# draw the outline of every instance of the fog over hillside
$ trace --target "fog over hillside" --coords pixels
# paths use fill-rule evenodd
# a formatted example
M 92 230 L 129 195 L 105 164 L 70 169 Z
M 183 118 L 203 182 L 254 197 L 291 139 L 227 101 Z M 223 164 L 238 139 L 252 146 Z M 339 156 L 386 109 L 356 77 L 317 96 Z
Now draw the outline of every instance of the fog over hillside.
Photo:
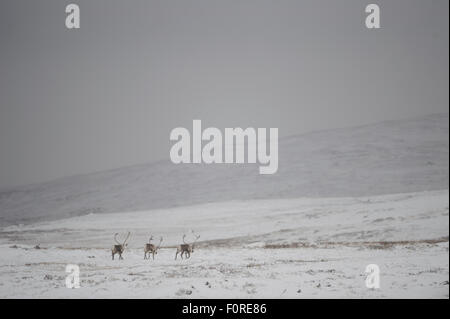
M 134 211 L 230 200 L 313 197 L 351 197 L 448 189 L 449 179 L 449 114 L 436 114 L 408 120 L 388 121 L 371 125 L 316 132 L 279 139 L 279 171 L 273 175 L 259 175 L 257 164 L 212 164 L 173 164 L 169 160 L 85 175 L 68 177 L 45 183 L 20 187 L 0 192 L 0 226 L 90 214 Z

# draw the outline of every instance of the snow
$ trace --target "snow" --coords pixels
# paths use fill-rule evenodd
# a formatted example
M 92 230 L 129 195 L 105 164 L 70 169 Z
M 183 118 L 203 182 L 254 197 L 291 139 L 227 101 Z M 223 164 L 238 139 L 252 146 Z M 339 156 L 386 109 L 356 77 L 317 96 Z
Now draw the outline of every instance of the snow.
M 0 298 L 255 298 L 449 298 L 449 145 L 448 114 L 437 114 L 409 120 L 392 121 L 358 127 L 318 132 L 280 139 L 279 170 L 276 175 L 259 175 L 255 165 L 176 165 L 165 161 L 102 172 L 64 178 L 51 182 L 0 191 Z M 190 259 L 174 260 L 176 248 L 185 233 L 192 240 L 192 230 L 201 236 Z M 124 236 L 129 230 L 132 234 L 122 260 L 111 260 L 111 249 L 115 232 Z M 164 238 L 161 249 L 154 260 L 144 260 L 144 245 L 151 235 Z M 81 289 L 66 289 L 66 264 L 76 264 L 80 266 Z M 371 263 L 380 267 L 380 289 L 368 289 L 365 285 L 365 269 Z
M 147 211 L 110 214 L 95 214 L 27 225 L 6 227 L 1 231 L 0 254 L 0 297 L 67 298 L 77 297 L 96 298 L 225 298 L 229 297 L 248 298 L 411 298 L 415 297 L 448 298 L 449 292 L 448 226 L 449 192 L 439 191 L 365 197 L 262 200 L 235 201 Z M 181 236 L 191 230 L 201 235 L 201 240 L 189 260 L 174 260 L 176 244 L 181 243 Z M 124 233 L 131 230 L 132 235 L 123 260 L 111 260 L 110 250 L 115 232 Z M 163 247 L 153 260 L 143 260 L 143 247 L 150 234 L 164 237 Z M 65 289 L 65 264 L 78 264 L 81 271 L 81 289 Z M 365 266 L 374 263 L 380 266 L 381 288 L 373 290 L 365 287 Z M 33 249 L 37 243 L 42 249 Z

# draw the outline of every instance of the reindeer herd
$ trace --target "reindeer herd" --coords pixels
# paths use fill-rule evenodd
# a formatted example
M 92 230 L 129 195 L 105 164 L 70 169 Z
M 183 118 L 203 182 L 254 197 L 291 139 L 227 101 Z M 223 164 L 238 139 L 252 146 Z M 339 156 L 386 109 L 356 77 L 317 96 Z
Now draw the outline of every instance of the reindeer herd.
M 175 261 L 180 253 L 181 259 L 185 258 L 188 259 L 194 251 L 194 246 L 197 241 L 200 237 L 200 235 L 196 235 L 193 230 L 192 233 L 195 240 L 191 243 L 186 243 L 186 234 L 182 236 L 183 244 L 178 245 L 176 250 Z M 128 232 L 124 241 L 120 243 L 118 239 L 117 240 L 118 233 L 114 234 L 114 239 L 116 243 L 111 249 L 112 255 L 112 260 L 114 260 L 114 257 L 117 253 L 119 256 L 119 260 L 123 259 L 122 254 L 128 246 L 127 242 L 130 236 L 130 232 Z M 156 245 L 152 243 L 153 237 L 151 234 L 148 242 L 144 246 L 144 259 L 149 259 L 151 255 L 153 261 L 155 256 L 160 248 L 164 237 L 160 237 L 159 243 Z

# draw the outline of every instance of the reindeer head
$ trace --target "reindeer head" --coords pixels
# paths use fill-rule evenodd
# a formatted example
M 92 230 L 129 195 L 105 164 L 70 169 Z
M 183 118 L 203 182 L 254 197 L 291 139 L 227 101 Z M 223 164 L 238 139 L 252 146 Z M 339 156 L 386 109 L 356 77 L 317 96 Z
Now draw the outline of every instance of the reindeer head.
M 163 238 L 161 235 L 159 243 L 157 247 L 159 249 L 161 246 L 162 240 L 163 242 Z
M 156 246 L 155 250 L 155 254 L 157 254 L 159 249 L 161 246 L 162 240 L 163 242 L 163 238 L 161 235 L 160 240 L 158 244 L 158 246 Z
M 195 244 L 200 237 L 200 235 L 196 235 L 193 230 L 191 231 L 192 233 L 195 238 L 195 239 L 191 246 L 191 251 L 194 252 L 194 248 Z

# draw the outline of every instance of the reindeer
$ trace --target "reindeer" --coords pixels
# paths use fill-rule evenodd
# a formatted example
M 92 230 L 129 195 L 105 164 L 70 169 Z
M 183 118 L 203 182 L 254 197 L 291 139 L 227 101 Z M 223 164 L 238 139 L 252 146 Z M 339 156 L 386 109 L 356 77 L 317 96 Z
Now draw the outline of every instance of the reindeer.
M 114 260 L 114 256 L 116 253 L 119 254 L 119 260 L 123 259 L 122 254 L 127 246 L 129 245 L 126 243 L 130 235 L 130 232 L 128 232 L 127 236 L 122 244 L 117 240 L 117 236 L 118 234 L 117 232 L 114 236 L 114 239 L 117 244 L 112 247 L 112 260 Z
M 161 245 L 162 240 L 163 242 L 163 237 L 161 237 L 159 242 L 158 246 L 156 246 L 150 242 L 153 240 L 153 236 L 152 235 L 149 239 L 149 243 L 147 243 L 145 244 L 144 253 L 144 259 L 149 259 L 151 253 L 153 261 L 154 259 L 154 255 L 158 253 L 157 252 Z M 148 253 L 148 258 L 147 256 Z
M 200 237 L 200 235 L 196 236 L 193 231 L 192 232 L 195 237 L 195 241 L 191 244 L 186 243 L 185 240 L 186 234 L 183 235 L 183 242 L 184 244 L 179 245 L 176 252 L 175 259 L 176 260 L 179 253 L 181 253 L 180 255 L 183 260 L 183 254 L 185 254 L 186 258 L 186 259 L 190 258 L 191 253 L 194 252 L 194 246 L 197 241 Z

